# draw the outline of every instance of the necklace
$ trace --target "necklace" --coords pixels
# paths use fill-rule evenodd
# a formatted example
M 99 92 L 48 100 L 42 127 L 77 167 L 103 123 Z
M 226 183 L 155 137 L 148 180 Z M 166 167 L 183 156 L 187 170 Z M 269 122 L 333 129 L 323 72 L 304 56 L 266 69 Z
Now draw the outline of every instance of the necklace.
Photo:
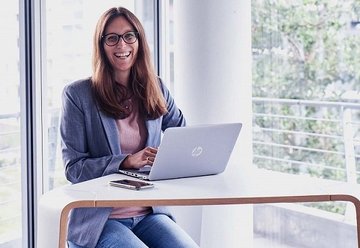
M 129 109 L 129 111 L 131 107 L 132 109 L 133 102 L 132 104 L 132 99 L 130 98 L 125 100 L 124 100 L 122 104 L 125 109 Z

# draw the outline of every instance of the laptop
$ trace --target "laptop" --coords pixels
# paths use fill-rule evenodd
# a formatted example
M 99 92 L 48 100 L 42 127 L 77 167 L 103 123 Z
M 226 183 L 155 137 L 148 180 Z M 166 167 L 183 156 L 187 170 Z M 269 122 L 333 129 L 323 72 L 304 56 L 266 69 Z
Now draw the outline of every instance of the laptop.
M 196 126 L 178 127 L 169 128 L 164 131 L 163 137 L 153 164 L 152 166 L 145 166 L 140 169 L 120 169 L 119 172 L 130 176 L 145 180 L 159 180 L 200 176 L 218 174 L 224 171 L 225 169 L 240 132 L 242 125 L 241 123 L 227 123 L 225 124 L 216 124 Z

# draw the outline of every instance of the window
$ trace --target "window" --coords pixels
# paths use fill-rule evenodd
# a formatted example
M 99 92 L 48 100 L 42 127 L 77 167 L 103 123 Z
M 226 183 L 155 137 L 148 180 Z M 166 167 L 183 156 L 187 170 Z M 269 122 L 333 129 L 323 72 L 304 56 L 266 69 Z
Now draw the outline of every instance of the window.
M 359 137 L 359 108 L 360 90 L 358 82 L 360 74 L 357 69 L 360 65 L 357 56 L 360 38 L 359 27 L 353 25 L 359 18 L 358 10 L 360 6 L 357 1 L 344 1 L 339 2 L 311 1 L 304 3 L 287 3 L 280 1 L 253 1 L 253 83 L 255 140 L 254 145 L 255 158 L 254 163 L 260 167 L 297 174 L 304 173 L 323 178 L 344 181 L 348 180 L 347 165 L 360 166 L 359 156 L 354 154 L 355 144 Z
M 252 1 L 253 104 L 253 137 L 254 165 L 259 168 L 287 173 L 308 175 L 322 179 L 354 183 L 359 183 L 360 155 L 360 90 L 359 85 L 360 74 L 358 68 L 360 68 L 359 54 L 360 48 L 360 5 L 358 1 L 344 0 L 342 1 Z M 349 213 L 347 204 L 338 203 L 336 204 L 311 204 L 328 212 L 327 220 L 332 213 L 341 214 L 343 221 Z
M 12 1 L 6 4 L 6 8 L 1 8 L 0 13 L 2 17 L 1 28 L 3 34 L 0 39 L 0 52 L 2 55 L 0 59 L 0 84 L 1 88 L 0 93 L 0 247 L 20 247 L 22 234 L 22 199 L 21 180 L 24 171 L 21 168 L 21 120 L 23 117 L 20 111 L 20 73 L 19 63 L 20 59 L 19 38 L 19 1 Z

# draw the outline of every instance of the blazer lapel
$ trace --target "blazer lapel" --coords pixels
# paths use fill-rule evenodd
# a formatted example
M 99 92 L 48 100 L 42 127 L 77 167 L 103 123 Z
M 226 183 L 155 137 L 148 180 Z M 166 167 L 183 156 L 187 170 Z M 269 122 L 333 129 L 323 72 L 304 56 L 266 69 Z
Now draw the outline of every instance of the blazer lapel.
M 121 153 L 119 139 L 118 132 L 115 120 L 112 118 L 104 114 L 102 111 L 98 110 L 105 131 L 112 154 L 119 154 Z

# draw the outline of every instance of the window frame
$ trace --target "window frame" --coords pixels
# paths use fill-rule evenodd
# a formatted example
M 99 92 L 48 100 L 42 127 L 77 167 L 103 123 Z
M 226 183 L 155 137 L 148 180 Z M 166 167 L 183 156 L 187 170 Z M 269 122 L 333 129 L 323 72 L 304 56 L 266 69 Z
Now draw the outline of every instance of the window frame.
M 21 192 L 23 205 L 27 206 L 22 211 L 22 220 L 23 224 L 22 237 L 22 246 L 31 248 L 35 247 L 35 231 L 37 199 L 37 179 L 36 166 L 37 157 L 36 153 L 37 139 L 39 132 L 37 132 L 38 109 L 40 98 L 37 100 L 36 74 L 36 64 L 37 60 L 36 51 L 36 36 L 34 32 L 36 24 L 35 23 L 35 7 L 39 1 L 30 2 L 26 1 L 20 1 L 19 10 L 19 17 L 20 63 L 20 97 L 21 105 L 20 109 L 21 117 L 21 163 L 22 179 Z

